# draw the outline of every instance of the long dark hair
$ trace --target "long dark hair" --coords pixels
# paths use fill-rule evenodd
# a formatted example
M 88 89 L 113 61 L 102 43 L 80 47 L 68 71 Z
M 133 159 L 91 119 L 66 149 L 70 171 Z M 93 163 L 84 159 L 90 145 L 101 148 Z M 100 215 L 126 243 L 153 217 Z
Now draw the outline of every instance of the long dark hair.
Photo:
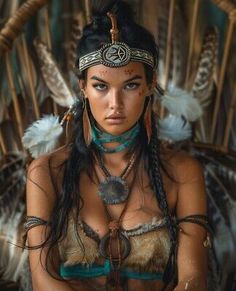
M 64 170 L 62 186 L 62 191 L 58 194 L 57 201 L 51 216 L 50 223 L 50 231 L 46 243 L 49 247 L 49 252 L 57 242 L 65 238 L 67 232 L 69 216 L 73 208 L 76 210 L 75 221 L 75 225 L 77 225 L 80 210 L 83 204 L 80 194 L 79 183 L 81 171 L 85 171 L 90 174 L 94 164 L 93 156 L 94 148 L 92 145 L 88 147 L 86 146 L 83 135 L 83 106 L 82 102 L 78 102 L 76 109 L 76 115 L 74 119 L 74 131 L 71 150 L 68 158 L 64 164 Z M 143 49 L 151 52 L 154 57 L 156 67 L 158 60 L 158 49 L 152 34 L 144 28 L 134 22 L 130 7 L 125 3 L 121 1 L 99 1 L 95 0 L 93 4 L 93 21 L 84 28 L 83 35 L 78 44 L 77 51 L 77 62 L 84 55 L 98 49 L 105 43 L 110 42 L 110 32 L 111 25 L 110 21 L 106 15 L 106 12 L 111 11 L 116 13 L 119 31 L 119 41 L 124 42 L 131 47 Z M 162 164 L 160 157 L 160 144 L 158 139 L 156 115 L 152 111 L 152 135 L 149 145 L 148 143 L 142 115 L 140 122 L 141 124 L 140 139 L 142 143 L 140 146 L 142 155 L 147 161 L 151 183 L 161 210 L 166 219 L 171 241 L 171 252 L 167 267 L 164 274 L 164 281 L 169 282 L 175 271 L 176 229 L 169 209 L 160 171 Z M 151 84 L 153 77 L 153 70 L 149 66 L 145 65 L 145 71 L 147 83 Z M 79 78 L 86 79 L 86 72 L 79 73 Z M 50 257 L 48 254 L 47 262 Z

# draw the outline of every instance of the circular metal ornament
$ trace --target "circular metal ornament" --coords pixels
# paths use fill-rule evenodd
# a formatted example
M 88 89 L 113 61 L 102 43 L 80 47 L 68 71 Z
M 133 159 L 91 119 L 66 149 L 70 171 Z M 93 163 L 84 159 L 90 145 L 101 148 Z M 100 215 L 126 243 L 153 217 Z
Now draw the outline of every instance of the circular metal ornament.
M 111 67 L 120 67 L 125 65 L 129 63 L 130 61 L 131 56 L 131 52 L 129 46 L 124 43 L 120 42 L 114 42 L 116 43 L 108 44 L 105 45 L 101 48 L 100 53 L 101 63 L 106 66 Z
M 103 199 L 104 203 L 108 204 L 109 205 L 114 204 L 118 204 L 123 202 L 128 199 L 129 189 L 127 183 L 121 177 L 115 176 L 108 176 L 104 181 L 100 183 L 98 190 L 98 192 L 99 196 Z
M 120 231 L 119 230 L 118 235 L 120 239 L 122 243 L 123 241 L 122 247 L 123 245 L 123 251 L 121 254 L 121 258 L 122 260 L 126 259 L 130 253 L 131 249 L 131 245 L 129 239 L 125 234 Z M 111 239 L 110 232 L 108 232 L 101 240 L 99 246 L 99 251 L 102 256 L 107 259 L 110 259 L 110 255 L 107 251 L 109 240 Z M 120 258 L 112 258 L 113 261 L 119 261 L 120 259 Z

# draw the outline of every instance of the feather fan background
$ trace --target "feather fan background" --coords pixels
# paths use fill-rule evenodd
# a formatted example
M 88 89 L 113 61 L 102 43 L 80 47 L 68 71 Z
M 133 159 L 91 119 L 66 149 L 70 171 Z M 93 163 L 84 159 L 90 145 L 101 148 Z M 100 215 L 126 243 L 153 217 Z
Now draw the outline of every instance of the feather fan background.
M 195 30 L 192 36 L 191 31 L 197 0 L 176 0 L 175 5 L 171 41 L 167 41 L 170 20 L 169 15 L 172 0 L 125 0 L 134 7 L 136 21 L 144 25 L 151 31 L 158 42 L 160 54 L 158 73 L 158 82 L 165 90 L 164 96 L 155 95 L 155 110 L 159 111 L 161 102 L 165 109 L 165 116 L 159 120 L 159 136 L 163 143 L 170 143 L 174 147 L 180 144 L 203 164 L 206 182 L 210 222 L 214 233 L 213 247 L 209 255 L 209 291 L 236 291 L 236 228 L 234 222 L 236 215 L 236 117 L 233 113 L 228 144 L 223 146 L 224 135 L 230 109 L 236 97 L 236 58 L 234 54 L 236 46 L 236 32 L 233 33 L 221 97 L 214 140 L 210 145 L 210 135 L 217 91 L 219 87 L 219 73 L 221 68 L 227 34 L 228 20 L 227 14 L 216 5 L 214 0 L 200 0 L 197 13 Z M 72 0 L 64 1 L 52 0 L 26 22 L 21 34 L 13 43 L 13 48 L 9 53 L 9 57 L 15 92 L 10 85 L 5 63 L 6 59 L 1 57 L 0 76 L 0 278 L 0 290 L 15 290 L 32 291 L 30 275 L 26 252 L 12 245 L 21 241 L 23 233 L 23 218 L 25 214 L 25 174 L 28 163 L 32 158 L 22 145 L 22 129 L 25 131 L 31 123 L 46 114 L 50 117 L 59 133 L 62 129 L 59 120 L 78 96 L 79 92 L 77 79 L 73 72 L 73 67 L 77 42 L 81 36 L 83 27 L 87 23 L 86 14 L 87 0 Z M 0 0 L 0 31 L 19 6 L 27 1 L 21 0 Z M 42 144 L 36 154 L 53 150 Z M 167 53 L 170 48 L 170 63 L 168 69 L 166 66 Z M 194 39 L 191 53 L 189 56 L 191 35 Z M 28 144 L 36 139 L 29 134 Z M 236 4 L 236 0 L 226 0 L 232 3 Z M 166 67 L 169 71 L 168 77 L 166 73 Z M 186 72 L 189 66 L 189 77 Z M 194 119 L 192 112 L 197 113 Z M 191 147 L 187 146 L 191 140 Z M 65 142 L 62 137 L 61 142 Z

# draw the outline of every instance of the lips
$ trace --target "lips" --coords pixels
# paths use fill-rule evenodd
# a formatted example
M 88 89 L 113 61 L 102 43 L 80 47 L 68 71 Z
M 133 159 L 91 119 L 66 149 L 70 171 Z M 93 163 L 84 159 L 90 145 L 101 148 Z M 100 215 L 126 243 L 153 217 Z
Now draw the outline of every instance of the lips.
M 106 119 L 124 119 L 125 117 L 119 114 L 111 114 L 113 115 L 109 115 Z
M 109 124 L 118 124 L 122 123 L 125 118 L 123 115 L 122 115 L 113 114 L 109 116 L 105 119 L 107 120 Z

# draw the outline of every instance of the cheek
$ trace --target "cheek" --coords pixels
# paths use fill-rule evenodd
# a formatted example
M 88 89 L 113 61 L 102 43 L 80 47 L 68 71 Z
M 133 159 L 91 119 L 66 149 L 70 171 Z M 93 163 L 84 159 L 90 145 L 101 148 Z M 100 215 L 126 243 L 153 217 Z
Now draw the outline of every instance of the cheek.
M 144 88 L 142 89 L 138 92 L 138 96 L 141 97 L 143 97 L 145 94 L 145 89 Z
M 144 108 L 145 98 L 139 98 L 144 96 L 142 94 L 140 97 L 139 93 L 137 97 L 136 95 L 136 99 L 135 102 L 131 103 L 129 109 L 130 107 L 130 118 L 135 119 L 139 119 L 142 113 Z

